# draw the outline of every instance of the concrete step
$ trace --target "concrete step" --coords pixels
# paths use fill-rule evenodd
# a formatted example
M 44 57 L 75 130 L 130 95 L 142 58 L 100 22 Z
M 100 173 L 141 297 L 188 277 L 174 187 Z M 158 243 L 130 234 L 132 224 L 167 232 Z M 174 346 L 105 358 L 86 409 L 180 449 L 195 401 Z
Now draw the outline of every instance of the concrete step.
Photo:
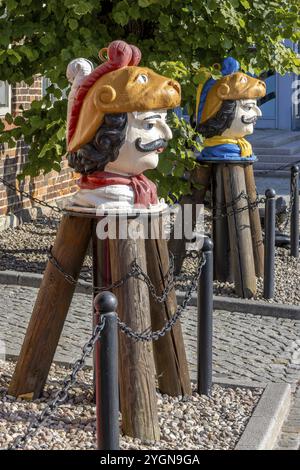
M 266 176 L 274 178 L 274 177 L 279 178 L 290 179 L 290 171 L 279 170 L 271 169 L 268 170 L 264 169 L 255 169 L 254 172 L 255 176 L 258 177 L 263 177 L 265 178 Z
M 265 148 L 273 148 L 285 145 L 296 141 L 300 141 L 300 132 L 294 131 L 265 130 L 255 130 L 254 134 L 250 136 L 247 136 L 247 140 L 251 142 L 254 147 Z
M 296 140 L 292 142 L 291 142 L 284 145 L 280 145 L 275 147 L 268 146 L 263 146 L 258 142 L 254 143 L 253 145 L 254 153 L 257 155 L 271 155 L 269 154 L 278 155 L 292 155 L 299 154 L 300 152 L 300 140 Z
M 275 169 L 273 170 L 280 169 L 286 171 L 290 171 L 291 166 L 293 166 L 292 164 L 284 162 L 274 163 L 275 162 L 270 163 L 259 161 L 254 164 L 254 168 L 255 170 L 259 169 L 262 170 Z
M 255 164 L 264 163 L 271 163 L 284 165 L 285 164 L 299 164 L 300 166 L 300 154 L 294 155 L 279 155 L 275 154 L 275 155 L 270 154 L 266 155 L 259 155 L 259 154 L 255 152 L 255 154 L 258 158 L 258 162 Z

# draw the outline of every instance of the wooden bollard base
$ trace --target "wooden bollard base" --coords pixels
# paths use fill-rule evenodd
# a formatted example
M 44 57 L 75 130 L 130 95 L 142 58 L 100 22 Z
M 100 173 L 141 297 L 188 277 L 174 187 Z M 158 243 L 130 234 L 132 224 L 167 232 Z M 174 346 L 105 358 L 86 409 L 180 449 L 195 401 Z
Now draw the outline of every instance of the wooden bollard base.
M 23 344 L 9 388 L 8 393 L 16 397 L 25 394 L 33 399 L 41 396 L 57 346 L 61 333 L 71 302 L 75 288 L 52 263 L 48 261 Z M 79 275 L 91 236 L 91 219 L 64 215 L 61 221 L 52 252 L 55 257 L 64 270 L 76 279 Z
M 256 292 L 256 280 L 252 239 L 250 220 L 247 200 L 238 198 L 241 193 L 246 193 L 246 186 L 244 168 L 244 164 L 225 164 L 223 168 L 225 199 L 227 204 L 228 220 L 230 242 L 230 246 L 233 259 L 233 263 L 235 286 L 236 291 L 240 297 L 246 298 L 250 298 L 254 296 Z M 232 200 L 236 202 L 232 206 Z
M 159 429 L 156 398 L 156 375 L 162 391 L 173 396 L 190 393 L 190 385 L 181 329 L 179 324 L 155 344 L 155 362 L 152 342 L 137 342 L 120 332 L 119 363 L 119 381 L 123 431 L 128 435 L 142 439 L 159 440 Z M 47 265 L 21 351 L 8 393 L 16 397 L 24 395 L 28 398 L 37 398 L 41 396 L 75 289 L 74 285 L 49 261 Z M 68 214 L 62 218 L 53 249 L 53 255 L 65 272 L 77 279 L 89 244 L 92 236 L 93 244 L 93 268 L 94 286 L 102 287 L 119 280 L 127 274 L 133 260 L 137 260 L 143 271 L 147 272 L 145 240 L 119 239 L 101 240 L 96 236 L 97 215 L 89 213 L 83 214 Z M 150 328 L 155 329 L 157 324 L 160 329 L 176 307 L 175 291 L 170 292 L 169 297 L 163 305 L 155 307 L 154 315 L 150 313 L 150 303 L 147 285 L 139 279 L 130 278 L 126 283 L 114 290 L 119 302 L 118 311 L 120 318 L 134 330 L 142 332 Z M 152 255 L 149 268 L 158 290 L 164 287 L 163 272 L 168 260 L 166 240 L 154 240 L 146 249 Z M 158 269 L 154 271 L 153 260 L 158 260 Z
M 260 219 L 259 209 L 257 206 L 253 206 L 253 207 L 249 209 L 249 213 L 251 229 L 252 242 L 254 259 L 256 275 L 258 277 L 263 277 L 264 273 L 264 247 L 262 231 Z M 256 185 L 255 183 L 253 165 L 251 164 L 246 164 L 244 167 L 245 176 L 246 190 L 250 203 L 255 203 L 257 196 Z
M 162 337 L 153 343 L 154 354 L 159 391 L 170 396 L 187 395 L 191 395 L 191 383 L 189 375 L 188 365 L 184 345 L 181 325 L 178 320 L 173 328 Z M 146 240 L 147 269 L 149 275 L 158 295 L 163 292 L 166 286 L 165 276 L 170 268 L 169 255 L 167 241 L 159 237 L 159 220 L 152 220 L 152 230 L 157 238 L 150 238 Z M 165 302 L 159 303 L 150 295 L 150 300 L 151 322 L 153 331 L 160 330 L 175 313 L 177 309 L 177 303 L 175 287 L 170 292 Z

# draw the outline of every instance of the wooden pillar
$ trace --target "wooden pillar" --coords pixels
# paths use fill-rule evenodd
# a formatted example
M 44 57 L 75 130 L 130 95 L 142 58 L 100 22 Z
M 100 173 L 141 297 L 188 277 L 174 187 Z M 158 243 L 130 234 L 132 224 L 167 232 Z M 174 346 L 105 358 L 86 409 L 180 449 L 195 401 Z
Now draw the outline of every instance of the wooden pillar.
M 213 165 L 212 191 L 213 211 L 212 210 L 213 216 L 212 229 L 213 235 L 214 257 L 214 279 L 223 282 L 232 281 L 233 277 L 232 276 L 230 250 L 228 223 L 226 212 L 226 205 L 223 177 L 223 170 L 224 164 L 218 163 Z
M 249 209 L 249 213 L 250 219 L 253 248 L 255 267 L 256 275 L 259 277 L 263 277 L 264 271 L 264 246 L 261 225 L 259 212 L 259 208 L 257 206 Z M 255 180 L 254 177 L 253 164 L 245 164 L 245 176 L 246 188 L 250 203 L 251 202 L 255 202 L 257 196 Z
M 157 410 L 155 379 L 155 372 L 152 343 L 137 341 L 128 337 L 120 331 L 119 337 L 120 341 L 119 354 L 119 367 L 120 398 L 122 417 L 122 427 L 125 434 L 142 439 L 159 440 L 159 428 Z M 125 285 L 114 290 L 118 300 L 118 313 L 122 321 L 136 331 L 143 332 L 151 326 L 149 297 L 147 285 L 143 282 L 134 278 L 130 278 Z M 128 239 L 109 239 L 112 283 L 124 277 L 130 269 L 132 261 L 136 259 L 141 268 L 146 272 L 146 263 L 145 242 L 144 237 L 136 240 Z M 142 230 L 141 223 L 137 220 L 130 220 L 131 229 Z
M 179 202 L 182 208 L 186 204 L 193 204 L 193 230 L 194 228 L 196 217 L 196 204 L 203 204 L 206 193 L 210 186 L 212 166 L 211 164 L 198 164 L 191 174 L 192 191 L 192 195 L 184 195 Z M 168 245 L 170 251 L 175 255 L 175 273 L 177 276 L 180 272 L 185 255 L 185 249 L 186 241 L 183 233 L 180 239 L 175 239 L 172 233 Z M 184 211 L 182 209 L 182 214 L 184 215 Z M 184 228 L 184 220 L 182 225 Z
M 154 356 L 159 389 L 163 393 L 171 396 L 186 395 L 191 394 L 191 386 L 181 326 L 179 319 L 174 327 L 163 337 L 153 343 Z M 165 276 L 169 270 L 170 264 L 167 240 L 161 237 L 160 222 L 162 221 L 158 218 L 152 218 L 151 227 L 151 233 L 146 241 L 147 267 L 147 272 L 156 290 L 160 294 L 166 286 L 166 281 Z M 177 309 L 177 301 L 174 287 L 170 292 L 165 302 L 159 303 L 150 295 L 150 305 L 152 330 L 160 330 L 171 317 L 173 316 Z
M 41 396 L 59 340 L 64 323 L 73 295 L 75 287 L 67 281 L 61 272 L 49 261 L 46 268 L 20 354 L 9 388 L 8 393 L 17 397 L 25 394 L 30 398 L 37 398 Z M 91 219 L 69 215 L 65 215 L 61 221 L 52 252 L 54 256 L 66 272 L 77 279 L 87 250 L 91 235 Z
M 249 209 L 238 212 L 238 210 L 248 206 L 246 199 L 241 199 L 232 206 L 229 206 L 227 210 L 229 215 L 228 218 L 230 241 L 230 247 L 233 259 L 234 267 L 234 274 L 235 286 L 237 294 L 244 298 L 251 298 L 256 292 L 256 281 L 251 231 L 249 215 Z M 243 190 L 246 194 L 246 188 L 244 168 L 243 164 L 240 165 L 231 163 L 233 164 L 225 164 L 223 170 L 224 184 L 226 203 L 229 204 L 239 196 Z
M 92 234 L 92 246 L 93 268 L 93 287 L 105 287 L 111 284 L 110 262 L 109 253 L 109 240 L 107 239 L 102 240 L 101 238 L 97 236 L 97 225 L 100 219 L 98 218 L 93 219 Z M 99 374 L 100 366 L 100 344 L 98 340 L 93 351 L 93 375 L 94 397 L 96 403 L 96 370 Z M 96 311 L 95 306 L 93 301 L 98 293 L 94 289 L 91 308 L 93 313 L 92 322 L 93 331 L 99 320 L 99 316 Z

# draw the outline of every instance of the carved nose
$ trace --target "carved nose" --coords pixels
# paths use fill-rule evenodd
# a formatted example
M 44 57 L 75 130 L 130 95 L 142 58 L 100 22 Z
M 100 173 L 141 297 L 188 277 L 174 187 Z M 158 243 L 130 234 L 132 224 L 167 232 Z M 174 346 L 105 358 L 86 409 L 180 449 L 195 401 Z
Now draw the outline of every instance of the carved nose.
M 264 81 L 259 80 L 259 85 L 263 87 L 265 89 L 266 89 L 266 85 Z

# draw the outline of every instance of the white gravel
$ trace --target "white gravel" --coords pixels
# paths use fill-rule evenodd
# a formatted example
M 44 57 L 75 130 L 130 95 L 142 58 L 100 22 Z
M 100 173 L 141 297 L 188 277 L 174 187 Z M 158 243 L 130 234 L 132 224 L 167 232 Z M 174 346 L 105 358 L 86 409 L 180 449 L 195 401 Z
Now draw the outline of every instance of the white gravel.
M 250 300 L 262 300 L 266 302 L 273 303 L 300 305 L 300 292 L 299 287 L 300 265 L 300 260 L 290 256 L 288 249 L 276 247 L 275 266 L 275 293 L 273 299 L 267 300 L 263 298 L 263 279 L 259 278 L 257 281 L 257 294 Z M 184 261 L 183 269 L 182 271 L 185 276 L 185 281 L 181 283 L 178 279 L 177 286 L 180 289 L 185 290 L 191 277 L 195 271 L 196 265 L 196 261 L 190 258 Z M 238 295 L 234 292 L 234 283 L 226 282 L 214 281 L 214 294 L 217 295 L 228 296 L 238 298 Z
M 201 397 L 194 391 L 191 397 L 181 398 L 171 398 L 165 395 L 157 394 L 161 435 L 160 442 L 141 441 L 122 435 L 120 443 L 122 449 L 174 449 L 178 450 L 187 449 L 233 449 L 242 433 L 262 393 L 262 389 L 227 388 L 214 385 L 211 398 Z M 80 373 L 78 382 L 70 392 L 68 402 L 60 406 L 53 417 L 43 426 L 35 437 L 25 445 L 27 449 L 94 449 L 96 440 L 95 433 L 95 406 L 92 400 L 92 371 L 88 369 Z M 0 361 L 0 448 L 6 448 L 18 435 L 23 434 L 30 420 L 39 414 L 44 407 L 46 402 L 59 388 L 59 383 L 67 374 L 69 370 L 61 366 L 52 365 L 43 399 L 30 402 L 6 396 L 7 388 L 15 363 Z

